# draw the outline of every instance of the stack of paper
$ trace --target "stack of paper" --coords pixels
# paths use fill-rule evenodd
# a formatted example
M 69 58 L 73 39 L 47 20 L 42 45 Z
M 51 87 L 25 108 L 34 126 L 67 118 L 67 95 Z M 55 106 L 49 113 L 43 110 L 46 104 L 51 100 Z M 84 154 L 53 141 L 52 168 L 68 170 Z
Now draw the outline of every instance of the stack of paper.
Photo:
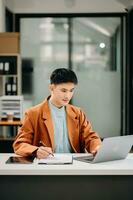
M 63 154 L 59 153 L 61 154 L 54 154 L 54 157 L 50 155 L 50 156 L 44 159 L 38 159 L 38 164 L 72 164 L 73 163 L 73 159 L 72 154 Z

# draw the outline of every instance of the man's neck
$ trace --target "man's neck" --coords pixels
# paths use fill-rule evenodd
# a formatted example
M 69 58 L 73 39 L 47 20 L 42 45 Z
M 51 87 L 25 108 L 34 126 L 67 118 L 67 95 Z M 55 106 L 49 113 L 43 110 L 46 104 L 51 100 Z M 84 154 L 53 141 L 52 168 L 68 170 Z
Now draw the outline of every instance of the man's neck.
M 54 98 L 50 97 L 49 102 L 50 100 L 51 104 L 60 109 L 60 108 L 64 107 L 59 105 L 52 99 Z

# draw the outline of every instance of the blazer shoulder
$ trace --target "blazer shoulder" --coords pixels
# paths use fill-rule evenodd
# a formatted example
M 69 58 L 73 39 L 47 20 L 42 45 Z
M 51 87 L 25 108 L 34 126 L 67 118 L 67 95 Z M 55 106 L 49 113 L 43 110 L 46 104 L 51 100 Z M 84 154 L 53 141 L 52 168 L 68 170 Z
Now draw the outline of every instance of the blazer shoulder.
M 82 112 L 80 107 L 78 107 L 74 105 L 69 104 L 68 107 L 69 105 L 69 110 L 74 112 L 76 115 L 80 115 L 81 111 Z
M 45 102 L 41 102 L 43 103 L 38 104 L 27 109 L 25 112 L 26 113 L 30 115 L 35 113 L 35 114 L 39 113 L 38 114 L 42 111 L 45 104 Z

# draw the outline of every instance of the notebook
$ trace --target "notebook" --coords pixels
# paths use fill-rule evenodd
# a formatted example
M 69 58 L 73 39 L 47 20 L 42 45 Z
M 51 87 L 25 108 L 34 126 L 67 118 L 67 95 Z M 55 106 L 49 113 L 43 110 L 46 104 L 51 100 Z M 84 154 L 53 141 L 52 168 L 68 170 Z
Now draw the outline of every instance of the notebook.
M 50 155 L 50 156 L 44 159 L 39 159 L 37 160 L 38 164 L 72 164 L 73 163 L 73 159 L 72 154 L 61 154 L 63 153 L 57 154 L 58 153 L 54 154 L 54 157 Z
M 92 156 L 85 155 L 87 156 L 75 157 L 74 159 L 85 162 L 96 163 L 110 161 L 124 159 L 126 158 L 129 152 L 130 151 L 133 144 L 133 135 L 125 135 L 127 136 L 123 136 L 109 137 L 104 139 L 96 155 L 94 156 L 90 155 Z

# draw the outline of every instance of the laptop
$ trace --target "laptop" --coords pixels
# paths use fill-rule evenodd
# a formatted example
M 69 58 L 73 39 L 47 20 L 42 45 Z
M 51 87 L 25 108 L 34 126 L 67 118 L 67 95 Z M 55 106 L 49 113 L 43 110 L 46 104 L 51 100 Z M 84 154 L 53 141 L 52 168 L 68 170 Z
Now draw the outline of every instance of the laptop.
M 105 138 L 102 143 L 95 156 L 90 155 L 75 157 L 74 159 L 85 162 L 94 163 L 104 162 L 108 161 L 112 161 L 116 160 L 125 159 L 130 151 L 132 147 L 133 143 L 133 135 L 127 135 L 125 136 L 118 136 Z

